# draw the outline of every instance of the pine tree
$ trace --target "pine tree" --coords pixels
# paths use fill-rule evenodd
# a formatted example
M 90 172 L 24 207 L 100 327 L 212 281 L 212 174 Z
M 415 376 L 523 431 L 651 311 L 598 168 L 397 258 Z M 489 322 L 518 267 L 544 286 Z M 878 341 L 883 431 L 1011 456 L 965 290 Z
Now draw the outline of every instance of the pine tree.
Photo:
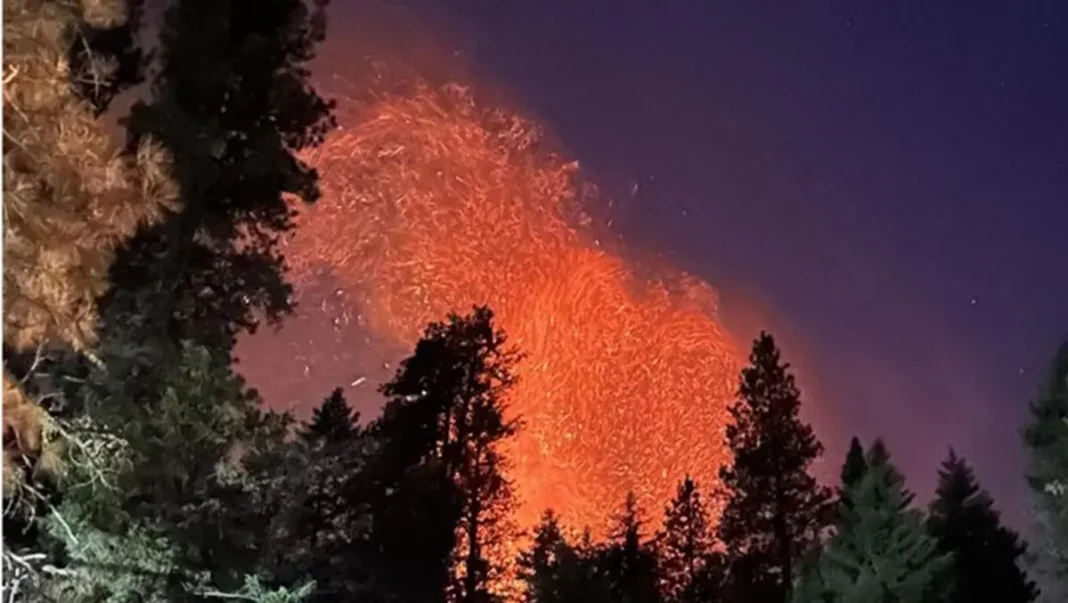
M 343 391 L 340 387 L 334 389 L 331 394 L 321 405 L 314 409 L 310 421 L 305 425 L 300 434 L 301 438 L 309 442 L 337 443 L 342 445 L 349 444 L 359 434 L 359 414 L 348 405 L 344 397 Z
M 838 508 L 849 508 L 851 503 L 846 494 L 849 488 L 857 483 L 863 476 L 867 469 L 867 465 L 863 448 L 858 438 L 854 436 L 851 440 L 845 461 L 840 472 L 840 485 L 837 492 Z
M 142 224 L 158 220 L 164 209 L 175 204 L 176 190 L 170 176 L 170 161 L 161 147 L 146 137 L 131 156 L 124 156 L 111 144 L 104 125 L 96 120 L 92 105 L 79 95 L 74 83 L 95 78 L 104 86 L 110 79 L 100 56 L 87 53 L 76 65 L 71 62 L 72 49 L 84 46 L 83 31 L 95 27 L 122 28 L 125 9 L 122 1 L 72 2 L 35 2 L 16 0 L 3 3 L 4 95 L 3 293 L 4 395 L 3 403 L 5 503 L 25 499 L 23 488 L 42 474 L 39 459 L 54 458 L 57 439 L 47 436 L 57 430 L 35 392 L 25 390 L 32 375 L 41 371 L 39 360 L 50 348 L 67 347 L 95 357 L 96 298 L 108 288 L 107 272 L 116 248 Z M 12 357 L 21 352 L 33 355 L 32 368 L 21 374 L 9 374 Z M 26 506 L 5 504 L 5 516 Z
M 122 397 L 122 384 L 111 383 L 94 394 L 102 398 L 96 412 L 131 445 L 131 468 L 117 484 L 123 498 L 121 505 L 132 520 L 152 527 L 178 547 L 179 561 L 187 571 L 209 571 L 209 584 L 221 592 L 240 589 L 246 575 L 257 567 L 268 536 L 261 527 L 270 522 L 269 509 L 259 507 L 261 484 L 270 483 L 277 469 L 257 458 L 284 448 L 291 417 L 263 411 L 259 398 L 210 351 L 188 343 L 183 346 L 182 362 L 164 373 L 164 392 L 158 401 Z
M 276 532 L 266 559 L 267 573 L 280 583 L 291 584 L 306 576 L 315 581 L 316 587 L 309 601 L 327 601 L 357 599 L 366 595 L 371 583 L 369 553 L 363 545 L 371 523 L 362 483 L 370 442 L 358 423 L 358 413 L 350 409 L 339 387 L 314 411 L 310 420 L 301 427 L 292 448 L 285 478 L 278 486 L 279 510 L 273 528 Z
M 552 511 L 546 511 L 535 532 L 531 548 L 520 555 L 518 562 L 519 576 L 525 585 L 522 599 L 530 603 L 606 603 L 612 599 L 609 586 L 599 573 L 593 548 L 588 541 L 577 547 L 570 544 L 564 534 L 558 518 Z
M 118 95 L 145 81 L 145 69 L 153 56 L 142 47 L 140 37 L 145 0 L 127 0 L 124 4 L 123 17 L 120 22 L 100 23 L 83 23 L 80 29 L 81 42 L 70 49 L 71 68 L 77 73 L 90 73 L 91 77 L 76 78 L 74 84 L 79 96 L 91 103 L 97 117 L 104 115 Z
M 534 603 L 544 603 L 560 601 L 562 597 L 558 590 L 558 570 L 568 546 L 557 517 L 550 509 L 543 514 L 541 521 L 535 531 L 531 549 L 521 554 L 518 564 L 520 571 L 520 578 L 526 583 L 525 600 Z
M 940 550 L 953 556 L 949 603 L 967 603 L 986 600 L 1008 603 L 1030 603 L 1037 598 L 1037 589 L 1024 572 L 1020 564 L 1026 552 L 1026 547 L 1015 532 L 1003 525 L 990 497 L 980 486 L 968 464 L 951 450 L 940 471 L 936 497 L 931 506 L 928 518 L 928 531 L 938 541 Z
M 739 394 L 741 399 L 729 408 L 734 423 L 727 427 L 727 443 L 734 454 L 734 464 L 721 469 L 719 474 L 729 497 L 717 533 L 726 547 L 731 576 L 729 586 L 735 598 L 748 601 L 778 603 L 787 598 L 796 564 L 817 539 L 828 518 L 830 493 L 807 472 L 811 463 L 823 453 L 811 427 L 799 419 L 800 393 L 771 336 L 763 332 L 754 343 L 749 366 L 743 370 Z
M 259 461 L 265 451 L 282 450 L 289 423 L 287 416 L 259 412 L 258 402 L 206 350 L 186 345 L 181 363 L 166 370 L 164 398 L 153 402 L 124 397 L 123 382 L 111 380 L 109 371 L 98 371 L 83 388 L 83 406 L 91 411 L 61 421 L 72 445 L 67 448 L 61 495 L 33 525 L 37 548 L 45 552 L 45 563 L 58 569 L 42 575 L 37 588 L 53 600 L 74 602 L 108 600 L 196 600 L 195 591 L 236 592 L 257 570 L 269 531 L 270 510 L 263 505 L 262 485 L 272 481 L 263 469 L 277 464 Z M 307 578 L 301 575 L 283 586 L 295 586 Z
M 1030 419 L 1022 434 L 1028 456 L 1028 483 L 1030 488 L 1033 526 L 1032 540 L 1036 556 L 1035 571 L 1040 583 L 1043 601 L 1061 601 L 1068 596 L 1068 339 L 1061 346 L 1052 364 L 1049 376 L 1030 407 Z
M 660 589 L 665 603 L 696 603 L 716 600 L 719 596 L 721 561 L 713 549 L 714 542 L 708 514 L 695 483 L 688 475 L 679 486 L 675 497 L 665 511 L 664 527 L 657 539 L 657 543 Z
M 635 495 L 629 493 L 620 512 L 613 519 L 613 523 L 607 544 L 599 551 L 597 565 L 601 574 L 606 580 L 609 586 L 612 600 L 623 603 L 652 603 L 660 600 L 659 594 L 657 568 L 657 558 L 654 543 L 645 541 L 642 531 L 643 524 Z
M 951 557 L 938 551 L 938 543 L 926 533 L 923 515 L 910 507 L 913 495 L 905 489 L 903 478 L 892 465 L 883 443 L 877 440 L 866 456 L 867 469 L 862 478 L 846 489 L 847 498 L 853 503 L 840 509 L 835 534 L 816 558 L 806 559 L 791 600 L 795 603 L 836 603 L 840 602 L 923 603 L 931 594 L 934 586 L 945 584 L 943 577 L 950 567 Z
M 504 418 L 504 396 L 515 380 L 512 372 L 517 355 L 506 347 L 506 337 L 493 326 L 493 313 L 487 308 L 477 306 L 469 316 L 450 315 L 447 322 L 430 324 L 412 356 L 403 362 L 395 379 L 382 388 L 389 401 L 373 430 L 380 443 L 380 456 L 391 469 L 384 472 L 390 482 L 379 486 L 391 491 L 404 490 L 403 483 L 431 490 L 419 496 L 440 496 L 435 524 L 427 528 L 435 535 L 435 546 L 448 544 L 456 557 L 443 570 L 428 568 L 427 575 L 446 576 L 451 565 L 460 577 L 449 586 L 450 599 L 460 601 L 485 601 L 495 597 L 489 589 L 503 569 L 491 561 L 502 558 L 492 552 L 510 539 L 511 486 L 505 475 L 505 460 L 500 453 L 500 444 L 515 433 L 517 424 Z M 413 521 L 394 526 L 403 533 L 380 537 L 381 546 L 388 548 L 408 538 Z M 410 568 L 393 567 L 399 579 L 406 580 Z M 409 504 L 427 505 L 415 497 Z M 419 475 L 419 482 L 404 481 Z M 446 527 L 452 537 L 444 538 Z M 413 540 L 404 546 L 417 546 Z M 387 554 L 382 560 L 391 563 Z
M 32 350 L 42 343 L 66 343 L 77 349 L 86 349 L 94 340 L 96 298 L 108 288 L 107 272 L 115 250 L 143 224 L 161 218 L 162 210 L 174 203 L 176 193 L 165 152 L 148 137 L 142 138 L 131 157 L 123 156 L 111 143 L 103 124 L 96 120 L 92 106 L 76 93 L 73 82 L 93 75 L 71 72 L 70 49 L 83 43 L 79 37 L 82 25 L 120 26 L 125 12 L 123 1 L 87 2 L 84 8 L 75 3 L 15 1 L 4 3 L 4 210 L 4 342 L 16 350 Z M 84 61 L 84 70 L 103 69 L 94 58 Z
M 867 467 L 864 450 L 858 438 L 854 436 L 851 440 L 844 465 L 843 465 L 840 477 L 843 491 L 856 484 L 863 476 L 866 471 Z
M 312 202 L 319 196 L 316 172 L 298 157 L 299 152 L 319 144 L 334 125 L 330 105 L 311 86 L 308 66 L 325 34 L 324 1 L 284 0 L 176 0 L 167 6 L 159 36 L 160 46 L 147 100 L 136 103 L 124 120 L 131 146 L 148 136 L 160 141 L 172 154 L 183 208 L 155 227 L 143 229 L 122 250 L 110 276 L 118 286 L 103 301 L 111 335 L 148 347 L 158 356 L 152 364 L 164 363 L 174 348 L 166 343 L 189 340 L 228 353 L 238 332 L 254 328 L 261 316 L 272 321 L 287 312 L 291 290 L 284 279 L 280 240 L 291 229 L 293 213 L 286 196 Z

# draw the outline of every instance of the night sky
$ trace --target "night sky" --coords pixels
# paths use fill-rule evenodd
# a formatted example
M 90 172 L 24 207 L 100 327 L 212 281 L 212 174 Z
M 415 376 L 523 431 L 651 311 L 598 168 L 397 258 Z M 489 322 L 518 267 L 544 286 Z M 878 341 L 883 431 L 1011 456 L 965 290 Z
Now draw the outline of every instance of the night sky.
M 764 326 L 780 337 L 787 359 L 794 362 L 835 468 L 850 434 L 868 440 L 882 434 L 914 487 L 925 498 L 933 485 L 936 467 L 951 445 L 975 464 L 982 479 L 1014 522 L 1022 516 L 1022 460 L 1017 432 L 1032 393 L 1068 323 L 1068 3 L 1057 1 L 952 2 L 576 1 L 475 0 L 396 9 L 447 34 L 477 80 L 499 86 L 520 109 L 544 122 L 568 152 L 615 198 L 615 227 L 630 245 L 666 253 L 677 265 L 701 275 L 721 290 L 727 324 L 748 339 Z M 343 60 L 363 28 L 355 3 L 334 0 L 329 61 Z M 393 45 L 422 41 L 421 34 L 394 32 Z

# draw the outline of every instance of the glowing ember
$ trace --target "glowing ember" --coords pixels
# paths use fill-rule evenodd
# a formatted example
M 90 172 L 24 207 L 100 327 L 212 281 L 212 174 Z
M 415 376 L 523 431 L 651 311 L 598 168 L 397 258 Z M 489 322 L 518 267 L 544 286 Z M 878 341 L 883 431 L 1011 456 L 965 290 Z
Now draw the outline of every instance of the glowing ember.
M 715 316 L 714 292 L 705 284 L 675 274 L 669 282 L 640 279 L 624 260 L 600 248 L 591 236 L 575 177 L 577 168 L 540 149 L 541 135 L 533 125 L 505 112 L 480 110 L 465 88 L 416 86 L 411 93 L 383 98 L 360 108 L 353 103 L 341 117 L 346 129 L 335 134 L 314 158 L 323 179 L 324 199 L 299 217 L 299 228 L 286 253 L 299 282 L 327 267 L 356 302 L 373 337 L 410 347 L 428 322 L 484 302 L 492 307 L 511 342 L 525 353 L 510 410 L 524 418 L 524 427 L 509 453 L 521 505 L 517 519 L 522 527 L 531 526 L 544 508 L 553 507 L 571 525 L 603 533 L 604 523 L 632 488 L 650 517 L 659 514 L 678 482 L 687 472 L 705 486 L 713 486 L 718 467 L 728 458 L 721 442 L 727 406 L 736 384 L 739 358 Z

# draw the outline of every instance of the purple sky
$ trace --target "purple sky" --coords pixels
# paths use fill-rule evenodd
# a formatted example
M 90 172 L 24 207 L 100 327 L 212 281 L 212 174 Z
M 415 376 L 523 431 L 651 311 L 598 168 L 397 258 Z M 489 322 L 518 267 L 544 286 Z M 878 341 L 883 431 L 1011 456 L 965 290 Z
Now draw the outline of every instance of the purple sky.
M 822 434 L 836 467 L 848 435 L 883 436 L 922 496 L 931 490 L 937 465 L 950 445 L 969 458 L 1006 513 L 1017 521 L 1022 503 L 1022 463 L 1017 430 L 1034 387 L 1068 324 L 1068 5 L 1057 0 L 850 2 L 691 1 L 459 0 L 407 9 L 455 38 L 478 79 L 497 84 L 524 110 L 537 116 L 608 190 L 624 199 L 615 209 L 617 227 L 630 243 L 669 253 L 677 264 L 700 274 L 722 290 L 728 323 L 748 333 L 768 325 L 795 357 L 813 405 L 832 418 Z M 359 37 L 355 4 L 334 0 L 328 54 L 344 54 Z

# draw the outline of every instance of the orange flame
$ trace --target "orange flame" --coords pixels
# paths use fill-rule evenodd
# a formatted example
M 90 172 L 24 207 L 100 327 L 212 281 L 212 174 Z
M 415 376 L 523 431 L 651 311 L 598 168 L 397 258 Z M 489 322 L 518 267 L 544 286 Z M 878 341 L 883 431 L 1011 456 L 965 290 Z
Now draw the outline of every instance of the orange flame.
M 544 508 L 554 508 L 568 524 L 602 535 L 611 514 L 632 489 L 653 520 L 673 494 L 677 482 L 687 473 L 709 488 L 717 482 L 717 469 L 729 458 L 722 442 L 727 406 L 736 386 L 740 358 L 717 318 L 714 291 L 704 283 L 677 273 L 662 279 L 641 278 L 626 260 L 601 248 L 593 238 L 583 206 L 589 195 L 577 182 L 577 166 L 545 151 L 542 134 L 533 124 L 507 112 L 481 109 L 465 87 L 416 85 L 410 93 L 384 97 L 362 106 L 350 105 L 342 119 L 345 129 L 334 134 L 314 158 L 322 178 L 324 199 L 299 216 L 297 232 L 286 255 L 298 280 L 325 266 L 356 296 L 374 336 L 412 346 L 426 323 L 477 304 L 489 304 L 510 339 L 525 354 L 508 410 L 523 419 L 523 429 L 507 451 L 520 503 L 516 519 L 523 528 L 533 525 Z

